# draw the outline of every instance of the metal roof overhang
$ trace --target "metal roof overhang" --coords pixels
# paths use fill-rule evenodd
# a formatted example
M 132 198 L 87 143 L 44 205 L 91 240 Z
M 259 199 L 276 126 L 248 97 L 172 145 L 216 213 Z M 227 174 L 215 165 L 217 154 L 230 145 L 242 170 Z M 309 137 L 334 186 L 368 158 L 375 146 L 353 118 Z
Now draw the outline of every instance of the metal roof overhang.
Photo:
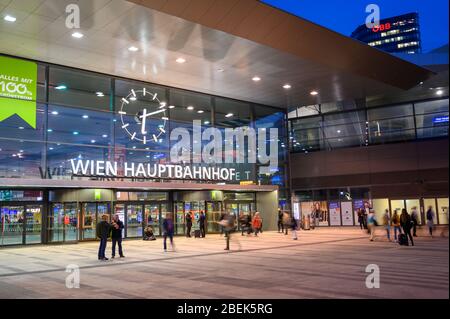
M 418 66 L 318 25 L 255 0 L 128 0 L 128 1 L 210 28 L 252 41 L 260 45 L 262 51 L 267 47 L 278 50 L 272 60 L 278 59 L 277 63 L 281 65 L 285 54 L 293 55 L 294 59 L 286 59 L 292 65 L 287 65 L 283 76 L 286 80 L 295 79 L 294 85 L 310 89 L 320 90 L 322 102 L 334 101 L 351 97 L 358 98 L 395 90 L 408 90 L 431 77 L 434 73 Z M 301 91 L 290 98 L 306 103 L 304 94 L 310 91 Z
M 84 180 L 63 180 L 41 179 L 22 179 L 0 178 L 0 188 L 23 188 L 34 189 L 38 188 L 53 189 L 59 189 L 63 188 L 68 189 L 87 189 L 85 188 L 96 189 L 141 190 L 153 190 L 157 191 L 166 190 L 164 191 L 173 190 L 210 190 L 233 191 L 239 192 L 243 191 L 252 192 L 269 192 L 278 190 L 278 186 L 272 185 L 239 185 L 229 184 L 223 185 L 215 184 L 168 182 L 148 182 L 144 181 L 140 182 L 122 181 L 106 181 Z

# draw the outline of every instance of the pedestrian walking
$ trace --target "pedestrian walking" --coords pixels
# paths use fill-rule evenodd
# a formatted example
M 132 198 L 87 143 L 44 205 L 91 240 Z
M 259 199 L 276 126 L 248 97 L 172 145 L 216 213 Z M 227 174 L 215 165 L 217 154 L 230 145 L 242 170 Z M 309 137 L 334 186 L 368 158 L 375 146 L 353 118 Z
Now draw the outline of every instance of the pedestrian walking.
M 124 229 L 124 225 L 122 221 L 120 219 L 118 214 L 114 214 L 112 222 L 111 224 L 112 252 L 112 257 L 110 258 L 115 259 L 116 244 L 118 245 L 118 249 L 120 258 L 124 258 L 125 257 L 123 253 L 122 242 L 122 230 Z
M 165 253 L 167 250 L 167 237 L 168 239 L 169 237 L 172 250 L 173 251 L 175 251 L 175 248 L 173 240 L 174 230 L 174 225 L 172 213 L 168 212 L 165 217 L 162 224 L 163 232 L 163 246 Z
M 375 231 L 377 224 L 375 213 L 373 209 L 370 209 L 367 218 L 367 225 L 370 235 L 370 241 L 374 241 L 375 235 Z
M 256 237 L 261 230 L 262 226 L 262 219 L 259 212 L 256 212 L 254 217 L 253 218 L 252 223 L 252 227 L 254 231 L 254 234 Z
M 221 224 L 224 228 L 226 243 L 226 248 L 223 250 L 230 250 L 230 243 L 232 235 L 235 229 L 235 218 L 234 214 L 230 213 L 227 213 L 224 219 L 220 222 Z M 236 241 L 239 247 L 239 251 L 241 248 L 241 246 L 239 241 L 236 237 Z
M 390 230 L 391 232 L 391 221 L 390 214 L 388 209 L 386 209 L 384 214 L 383 217 L 383 223 L 385 228 L 388 241 L 391 241 Z
M 357 214 L 358 218 L 358 222 L 360 226 L 361 231 L 362 230 L 365 229 L 364 218 L 364 214 L 362 209 L 358 209 Z
M 219 223 L 220 233 L 221 237 L 224 233 L 224 227 L 223 227 L 221 222 L 225 219 L 226 215 L 226 213 L 225 212 L 221 212 L 219 219 Z
M 394 227 L 394 239 L 396 243 L 398 240 L 398 238 L 397 233 L 401 234 L 401 232 L 400 217 L 397 210 L 395 210 L 391 220 L 391 222 Z
M 298 240 L 297 234 L 298 224 L 298 223 L 294 216 L 292 216 L 291 223 L 292 236 L 293 240 Z
M 192 213 L 190 212 L 188 213 L 187 213 L 185 217 L 186 223 L 186 237 L 191 237 L 192 221 Z
M 433 236 L 434 218 L 435 214 L 433 210 L 432 206 L 429 206 L 427 211 L 426 213 L 427 225 L 429 232 L 430 237 L 432 238 Z
M 108 221 L 109 216 L 107 214 L 103 214 L 101 218 L 102 220 L 96 226 L 96 235 L 100 240 L 100 242 L 98 254 L 98 260 L 102 260 L 104 261 L 108 260 L 105 255 L 106 248 L 107 244 L 107 241 L 110 236 L 111 231 L 111 227 Z
M 204 212 L 202 210 L 199 217 L 198 224 L 200 229 L 200 233 L 202 238 L 205 238 L 206 232 L 206 216 Z
M 414 243 L 413 238 L 411 234 L 412 222 L 411 216 L 408 214 L 406 209 L 404 207 L 400 216 L 400 223 L 404 233 L 411 241 L 411 245 L 414 246 Z
M 283 233 L 284 231 L 283 214 L 283 213 L 279 207 L 278 210 L 278 233 Z
M 247 216 L 245 216 L 243 212 L 240 212 L 239 217 L 239 223 L 241 231 L 241 236 L 244 236 L 244 232 L 247 232 L 248 225 L 247 222 Z
M 416 230 L 417 232 L 417 227 L 419 219 L 418 211 L 416 206 L 413 206 L 411 210 L 411 218 L 413 225 L 412 224 L 413 230 L 413 236 L 416 237 L 417 237 Z
M 285 235 L 288 235 L 288 231 L 289 225 L 291 221 L 291 219 L 289 213 L 285 212 L 283 214 L 283 222 L 285 233 Z

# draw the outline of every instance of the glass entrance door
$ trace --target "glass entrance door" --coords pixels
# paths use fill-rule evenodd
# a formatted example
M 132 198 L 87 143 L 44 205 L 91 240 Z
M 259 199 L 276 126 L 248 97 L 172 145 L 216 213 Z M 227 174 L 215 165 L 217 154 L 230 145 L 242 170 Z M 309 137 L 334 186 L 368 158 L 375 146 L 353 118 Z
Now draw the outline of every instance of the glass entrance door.
M 146 226 L 150 226 L 153 228 L 153 232 L 155 236 L 159 236 L 161 233 L 160 227 L 161 221 L 161 212 L 160 205 L 158 204 L 147 204 L 149 205 L 145 205 L 145 224 Z
M 81 235 L 81 239 L 84 240 L 91 239 L 95 239 L 96 237 L 96 226 L 97 222 L 96 213 L 96 203 L 83 203 L 82 206 Z
M 176 202 L 175 205 L 175 216 L 176 214 L 175 221 L 176 225 L 175 226 L 176 234 L 180 235 L 184 235 L 186 233 L 184 205 L 184 203 L 182 202 Z
M 53 203 L 51 206 L 51 210 L 48 219 L 48 236 L 49 242 L 61 242 L 78 241 L 78 207 L 77 203 Z
M 25 206 L 2 206 L 0 215 L 2 227 L 1 231 L 1 245 L 18 245 L 23 244 L 24 240 L 24 226 Z
M 26 229 L 25 238 L 25 244 L 41 243 L 42 219 L 42 205 L 26 205 L 26 216 L 25 225 Z
M 143 204 L 127 204 L 126 231 L 126 236 L 129 238 L 134 238 L 143 237 Z
M 219 225 L 218 223 L 223 210 L 222 206 L 222 202 L 206 202 L 206 206 L 207 226 L 207 231 L 210 232 L 216 232 L 214 233 L 220 232 Z

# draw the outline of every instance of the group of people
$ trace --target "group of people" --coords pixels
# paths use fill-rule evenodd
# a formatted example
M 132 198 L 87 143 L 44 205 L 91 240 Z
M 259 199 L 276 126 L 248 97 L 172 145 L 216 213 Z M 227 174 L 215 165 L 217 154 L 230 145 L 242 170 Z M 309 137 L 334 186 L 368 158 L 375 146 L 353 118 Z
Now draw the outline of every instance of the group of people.
M 124 228 L 124 224 L 120 219 L 118 214 L 114 215 L 111 223 L 108 222 L 109 216 L 105 214 L 101 216 L 102 221 L 97 224 L 96 229 L 96 235 L 100 240 L 100 244 L 98 254 L 98 259 L 104 261 L 109 259 L 105 256 L 108 238 L 112 238 L 112 257 L 110 257 L 115 259 L 116 245 L 118 245 L 119 254 L 120 258 L 124 258 L 123 250 L 122 245 L 122 231 Z
M 205 213 L 201 210 L 197 223 L 199 228 L 199 232 L 198 237 L 205 238 L 206 236 L 206 217 Z M 191 235 L 194 217 L 194 213 L 191 211 L 187 213 L 186 213 L 185 217 L 186 227 L 186 237 L 191 237 Z
M 419 224 L 419 214 L 417 207 L 413 207 L 410 215 L 405 208 L 402 209 L 400 215 L 396 209 L 391 218 L 391 215 L 388 209 L 385 210 L 383 217 L 383 224 L 386 231 L 386 236 L 389 241 L 391 241 L 391 227 L 394 227 L 394 242 L 399 242 L 400 234 L 404 234 L 406 242 L 409 238 L 412 246 L 414 246 L 414 241 L 413 237 L 417 237 L 417 227 Z M 379 224 L 376 218 L 375 211 L 370 208 L 366 218 L 365 214 L 361 214 L 363 220 L 360 223 L 362 229 L 367 228 L 369 232 L 371 241 L 374 241 L 376 227 Z M 435 214 L 432 207 L 429 206 L 425 215 L 427 221 L 426 223 L 430 237 L 433 237 L 433 231 Z M 361 215 L 358 211 L 358 217 Z
M 259 212 L 255 212 L 254 216 L 252 218 L 251 214 L 244 214 L 242 211 L 239 216 L 239 222 L 241 230 L 241 234 L 243 237 L 245 232 L 248 235 L 254 233 L 254 236 L 258 236 L 258 233 L 262 233 L 262 227 L 263 221 L 261 217 Z M 222 216 L 221 219 L 223 219 Z

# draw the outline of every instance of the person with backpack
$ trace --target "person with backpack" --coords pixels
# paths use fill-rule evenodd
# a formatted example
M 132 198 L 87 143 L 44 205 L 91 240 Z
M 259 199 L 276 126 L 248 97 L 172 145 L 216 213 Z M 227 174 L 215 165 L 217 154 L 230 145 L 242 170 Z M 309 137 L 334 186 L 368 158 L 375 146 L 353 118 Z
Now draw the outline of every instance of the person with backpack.
M 391 221 L 390 214 L 388 208 L 387 210 L 386 208 L 385 213 L 383 216 L 383 221 L 385 228 L 387 236 L 388 241 L 391 241 L 390 231 L 391 229 Z
M 402 211 L 400 218 L 400 223 L 404 233 L 410 239 L 412 247 L 414 244 L 413 238 L 411 234 L 412 222 L 413 224 L 411 217 L 405 208 L 403 208 Z
M 433 236 L 434 217 L 435 216 L 434 212 L 432 208 L 432 206 L 429 206 L 427 211 L 426 213 L 427 225 L 429 232 L 430 237 L 432 238 Z
M 175 248 L 173 240 L 174 230 L 174 224 L 173 220 L 172 213 L 168 212 L 165 217 L 162 224 L 163 232 L 163 238 L 164 238 L 163 242 L 163 246 L 165 253 L 167 250 L 167 243 L 166 245 L 167 238 L 169 238 L 171 243 L 172 251 L 175 251 Z
M 105 255 L 106 245 L 107 247 L 107 241 L 110 236 L 111 232 L 111 226 L 108 221 L 109 217 L 106 213 L 101 217 L 102 221 L 97 224 L 96 227 L 96 235 L 100 240 L 100 242 L 98 254 L 98 260 L 100 260 L 104 261 L 108 260 Z
M 394 238 L 395 242 L 398 242 L 398 238 L 397 233 L 401 234 L 400 216 L 398 214 L 397 210 L 395 210 L 393 215 L 392 218 L 392 224 L 394 227 Z

